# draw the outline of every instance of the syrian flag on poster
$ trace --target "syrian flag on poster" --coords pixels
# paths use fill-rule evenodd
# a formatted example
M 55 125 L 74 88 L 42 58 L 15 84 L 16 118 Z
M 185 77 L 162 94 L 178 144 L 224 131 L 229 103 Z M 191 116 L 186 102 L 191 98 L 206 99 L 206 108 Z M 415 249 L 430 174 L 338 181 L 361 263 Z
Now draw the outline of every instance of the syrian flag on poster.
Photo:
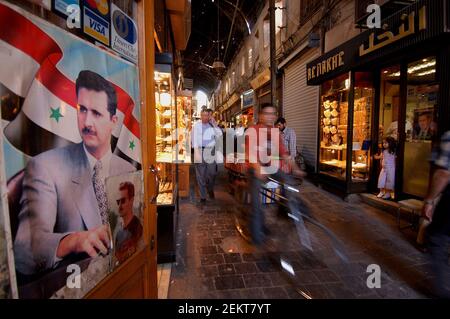
M 2 64 L 0 71 L 0 82 L 10 91 L 23 99 L 20 111 L 14 110 L 6 110 L 2 117 L 11 120 L 4 129 L 5 136 L 13 146 L 22 152 L 32 156 L 53 148 L 81 142 L 77 126 L 77 102 L 74 82 L 63 74 L 57 67 L 58 63 L 63 57 L 63 51 L 54 40 L 34 23 L 41 20 L 12 5 L 0 1 L 0 60 Z M 130 161 L 136 166 L 140 166 L 141 160 L 141 152 L 139 123 L 133 114 L 135 104 L 132 98 L 119 86 L 111 82 L 116 89 L 118 102 L 117 114 L 119 119 L 117 128 L 113 133 L 112 143 L 115 148 L 114 153 Z M 74 41 L 81 41 L 75 38 Z

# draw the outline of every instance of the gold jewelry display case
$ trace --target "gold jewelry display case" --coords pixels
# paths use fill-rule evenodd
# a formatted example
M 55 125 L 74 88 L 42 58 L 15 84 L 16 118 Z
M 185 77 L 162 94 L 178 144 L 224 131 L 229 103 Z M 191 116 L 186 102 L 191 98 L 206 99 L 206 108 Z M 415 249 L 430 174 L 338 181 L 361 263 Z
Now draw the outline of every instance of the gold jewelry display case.
M 346 182 L 349 177 L 353 183 L 368 182 L 370 173 L 371 128 L 371 124 L 374 94 L 374 90 L 370 79 L 362 72 L 357 72 L 354 77 L 355 83 L 351 86 L 350 77 L 346 74 L 323 84 L 320 112 L 319 132 L 319 172 L 324 176 Z M 353 104 L 352 111 L 348 110 L 351 101 Z M 351 168 L 351 173 L 347 175 L 347 169 Z M 352 128 L 347 126 L 352 122 Z M 351 159 L 351 164 L 346 163 Z M 351 134 L 351 140 L 347 134 Z

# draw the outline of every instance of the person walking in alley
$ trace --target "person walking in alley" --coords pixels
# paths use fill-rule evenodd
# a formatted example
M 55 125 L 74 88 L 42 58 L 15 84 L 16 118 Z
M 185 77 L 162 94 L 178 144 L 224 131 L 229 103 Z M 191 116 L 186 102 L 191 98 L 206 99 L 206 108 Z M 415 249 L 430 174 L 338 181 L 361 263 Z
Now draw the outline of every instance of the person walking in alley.
M 223 131 L 219 126 L 215 118 L 214 119 L 214 114 L 213 110 L 208 108 L 207 110 L 209 115 L 209 123 L 214 130 L 215 142 L 215 155 L 214 168 L 207 172 L 209 173 L 208 179 L 212 188 L 208 190 L 209 195 L 211 199 L 215 199 L 213 188 L 215 184 L 215 180 L 218 173 L 218 163 L 223 163 L 224 154 L 224 150 L 223 137 L 224 136 Z
M 424 200 L 424 204 L 422 213 L 424 218 L 428 219 L 431 222 L 427 229 L 426 241 L 431 254 L 433 269 L 435 274 L 434 289 L 437 296 L 443 298 L 450 298 L 450 280 L 449 253 L 448 247 L 450 242 L 450 131 L 447 131 L 442 137 L 438 155 L 434 162 L 437 168 L 433 175 L 431 183 L 427 195 Z M 437 203 L 439 195 L 441 195 L 438 203 Z
M 279 117 L 275 123 L 275 125 L 279 128 L 283 142 L 284 145 L 289 154 L 289 156 L 293 159 L 295 159 L 297 154 L 296 134 L 293 129 L 287 127 L 286 122 L 286 121 L 283 117 Z M 291 167 L 287 164 L 283 164 L 282 168 L 285 173 L 291 173 Z
M 286 122 L 286 121 L 283 117 L 279 117 L 275 123 L 275 125 L 279 128 L 283 142 L 283 143 L 291 158 L 295 159 L 297 151 L 297 145 L 296 140 L 297 138 L 294 129 L 287 127 Z
M 292 174 L 301 177 L 305 176 L 287 150 L 282 139 L 280 131 L 274 125 L 276 118 L 276 108 L 267 102 L 266 104 L 261 105 L 259 115 L 259 123 L 248 128 L 245 134 L 245 156 L 249 186 L 249 191 L 251 195 L 251 204 L 250 229 L 253 242 L 258 245 L 263 242 L 265 230 L 264 213 L 260 200 L 260 191 L 269 176 L 284 183 L 290 184 L 294 184 L 293 177 L 285 173 L 280 168 L 280 160 L 287 161 L 292 168 Z
M 222 135 L 220 128 L 218 128 L 214 121 L 211 121 L 211 115 L 208 109 L 204 108 L 201 112 L 201 120 L 194 124 L 192 135 L 192 144 L 194 151 L 194 161 L 196 176 L 200 194 L 200 202 L 202 203 L 206 202 L 207 192 L 211 199 L 214 199 L 214 178 L 217 172 L 216 153 L 216 142 Z

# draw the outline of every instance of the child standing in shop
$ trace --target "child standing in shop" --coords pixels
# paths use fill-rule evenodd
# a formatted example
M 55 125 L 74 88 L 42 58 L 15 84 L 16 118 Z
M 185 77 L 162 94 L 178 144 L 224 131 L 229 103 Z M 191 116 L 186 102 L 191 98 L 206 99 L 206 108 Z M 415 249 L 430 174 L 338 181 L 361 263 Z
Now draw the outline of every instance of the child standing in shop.
M 388 199 L 392 198 L 391 193 L 393 192 L 395 185 L 395 173 L 396 151 L 396 140 L 392 137 L 387 137 L 383 139 L 383 145 L 384 151 L 380 154 L 374 155 L 374 159 L 381 160 L 381 170 L 378 181 L 378 188 L 380 189 L 380 193 L 376 196 L 379 198 Z

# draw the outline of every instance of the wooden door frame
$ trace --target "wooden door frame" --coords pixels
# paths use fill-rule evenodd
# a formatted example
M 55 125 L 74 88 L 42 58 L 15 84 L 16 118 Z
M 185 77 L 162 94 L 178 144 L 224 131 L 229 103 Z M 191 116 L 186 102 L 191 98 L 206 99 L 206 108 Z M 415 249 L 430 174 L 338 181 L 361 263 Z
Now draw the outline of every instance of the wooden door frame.
M 379 139 L 379 132 L 380 134 L 379 125 L 381 105 L 381 76 L 382 68 L 372 71 L 373 85 L 374 91 L 375 89 L 372 108 L 371 131 L 371 136 L 372 144 L 370 148 L 371 155 L 370 160 L 369 180 L 368 185 L 368 191 L 369 193 L 377 191 L 378 171 L 379 166 L 378 161 L 373 159 L 373 155 L 377 154 L 379 150 L 378 146 L 380 142 Z
M 151 199 L 156 192 L 156 185 L 154 177 L 150 170 L 152 165 L 156 166 L 156 128 L 154 124 L 156 120 L 155 104 L 154 85 L 155 46 L 154 37 L 154 0 L 143 0 L 138 2 L 138 19 L 139 41 L 139 70 L 141 101 L 141 121 L 142 154 L 144 178 L 144 196 L 145 200 L 144 213 L 144 223 L 148 226 L 144 234 L 148 243 L 147 256 L 149 268 L 146 297 L 155 299 L 158 297 L 157 284 L 157 220 L 156 216 L 157 212 L 156 203 L 151 203 Z
M 140 99 L 139 104 L 141 115 L 140 131 L 141 135 L 142 167 L 144 182 L 144 230 L 145 248 L 138 252 L 96 286 L 92 291 L 87 294 L 85 298 L 141 298 L 157 298 L 157 281 L 156 204 L 150 201 L 154 194 L 156 185 L 154 177 L 150 170 L 151 165 L 156 165 L 156 151 L 155 147 L 156 140 L 155 121 L 154 78 L 154 6 L 154 0 L 142 0 L 137 2 L 137 14 L 139 57 L 138 67 L 139 72 Z M 129 294 L 127 289 L 133 290 L 135 281 L 131 280 L 133 275 L 137 275 L 141 271 L 143 290 L 137 295 Z

